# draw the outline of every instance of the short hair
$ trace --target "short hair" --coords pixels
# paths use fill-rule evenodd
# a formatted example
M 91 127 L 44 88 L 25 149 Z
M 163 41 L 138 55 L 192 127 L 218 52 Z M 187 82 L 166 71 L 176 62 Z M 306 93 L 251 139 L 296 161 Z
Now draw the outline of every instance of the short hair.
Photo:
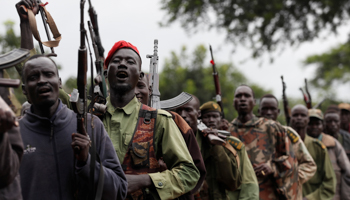
M 263 95 L 260 99 L 260 104 L 264 98 L 274 98 L 276 100 L 277 104 L 277 107 L 279 105 L 279 101 L 278 100 L 274 95 L 270 94 L 267 94 Z
M 329 114 L 330 113 L 334 113 L 340 115 L 340 110 L 337 105 L 330 105 L 327 109 L 325 113 L 325 115 Z
M 32 56 L 24 63 L 22 71 L 22 82 L 25 83 L 24 74 L 25 69 L 27 62 L 33 60 L 37 58 L 42 58 L 40 57 L 49 58 L 47 59 L 51 60 L 55 67 L 57 72 L 58 77 L 59 75 L 58 68 L 56 64 L 52 58 L 50 58 L 54 56 L 55 57 L 58 55 L 54 54 L 50 53 L 51 54 L 37 54 Z
M 235 93 L 237 89 L 242 86 L 245 86 L 251 89 L 252 93 L 254 99 L 255 98 L 255 94 L 252 88 L 249 86 L 245 84 L 241 84 L 236 88 Z

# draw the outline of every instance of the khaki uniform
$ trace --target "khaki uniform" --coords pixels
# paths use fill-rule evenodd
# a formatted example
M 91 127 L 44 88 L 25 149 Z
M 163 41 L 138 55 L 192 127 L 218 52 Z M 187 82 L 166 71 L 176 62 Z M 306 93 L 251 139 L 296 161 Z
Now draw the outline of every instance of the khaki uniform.
M 275 199 L 281 199 L 285 198 L 290 199 L 297 199 L 297 189 L 298 173 L 294 155 L 291 145 L 284 128 L 279 123 L 263 118 L 258 118 L 254 116 L 251 120 L 243 124 L 238 119 L 234 119 L 231 123 L 230 131 L 232 135 L 239 138 L 245 145 L 248 155 L 253 166 L 257 166 L 264 163 L 268 164 L 273 171 L 272 175 L 263 177 L 258 179 L 260 191 L 259 195 L 260 199 L 266 199 L 270 200 Z
M 341 145 L 336 139 L 329 135 L 322 133 L 321 132 L 322 142 L 327 148 L 328 152 L 336 177 L 337 182 L 336 185 L 336 191 L 333 200 L 350 200 L 350 163 L 345 152 L 345 151 Z
M 322 142 L 307 135 L 305 135 L 304 143 L 315 162 L 317 166 L 317 170 L 314 176 L 308 181 L 303 184 L 303 196 L 309 200 L 330 200 L 334 197 L 336 185 L 336 178 L 326 147 Z
M 152 181 L 157 191 L 150 190 L 152 196 L 156 199 L 174 199 L 192 190 L 195 186 L 200 176 L 198 170 L 195 166 L 189 153 L 183 138 L 172 118 L 171 114 L 162 110 L 158 110 L 154 135 L 154 151 L 158 158 L 162 157 L 167 166 L 168 170 L 162 172 L 150 173 L 148 174 L 152 180 Z M 141 104 L 135 97 L 125 106 L 122 108 L 115 108 L 110 102 L 109 96 L 107 99 L 107 110 L 103 122 L 115 149 L 121 163 L 123 163 L 126 154 L 135 129 Z
M 304 183 L 313 177 L 317 169 L 317 167 L 312 157 L 308 151 L 303 141 L 301 140 L 299 135 L 295 130 L 288 126 L 284 126 L 286 130 L 288 136 L 292 144 L 293 149 L 298 165 L 298 182 L 297 199 L 301 200 L 303 195 L 302 194 L 302 187 L 303 183 Z
M 199 146 L 204 160 L 207 171 L 206 182 L 200 193 L 200 199 L 231 200 L 242 199 L 250 200 L 259 199 L 259 189 L 257 179 L 245 149 L 245 145 L 237 138 L 232 136 L 228 137 L 226 140 L 236 151 L 240 165 L 238 172 L 237 167 L 237 160 L 231 151 L 222 146 L 209 144 L 206 137 L 205 139 L 201 132 L 197 132 L 196 137 Z M 228 189 L 228 185 L 235 186 L 235 188 Z M 236 189 L 233 192 L 232 189 Z

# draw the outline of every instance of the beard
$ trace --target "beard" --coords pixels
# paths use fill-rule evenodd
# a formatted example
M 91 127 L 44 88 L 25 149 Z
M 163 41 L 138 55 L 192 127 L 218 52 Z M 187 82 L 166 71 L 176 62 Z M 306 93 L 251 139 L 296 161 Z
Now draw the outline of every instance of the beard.
M 114 89 L 116 94 L 121 95 L 123 95 L 132 90 L 134 90 L 134 88 L 129 84 L 125 85 L 114 85 L 113 89 Z

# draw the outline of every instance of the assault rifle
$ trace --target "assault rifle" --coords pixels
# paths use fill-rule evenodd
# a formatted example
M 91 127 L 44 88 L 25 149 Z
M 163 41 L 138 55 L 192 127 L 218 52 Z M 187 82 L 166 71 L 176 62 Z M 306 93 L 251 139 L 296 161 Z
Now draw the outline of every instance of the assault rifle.
M 211 59 L 210 63 L 212 64 L 213 71 L 212 76 L 213 74 L 215 88 L 216 94 L 216 101 L 220 107 L 222 112 L 222 118 L 224 118 L 224 112 L 222 102 L 221 90 L 220 85 L 218 72 L 217 72 L 215 63 L 214 59 L 211 45 L 209 45 L 211 55 Z
M 97 75 L 94 80 L 96 85 L 93 87 L 93 83 L 91 86 L 91 93 L 94 97 L 90 106 L 90 109 L 93 109 L 95 115 L 101 116 L 105 113 L 106 109 L 105 103 L 106 105 L 107 92 L 105 80 L 105 78 L 103 74 L 103 61 L 102 57 L 100 57 L 99 53 L 99 49 L 97 43 L 96 36 L 95 38 L 95 33 L 91 25 L 90 21 L 88 21 L 88 25 L 92 42 L 93 48 L 95 55 L 96 61 L 95 59 L 95 64 Z
M 149 82 L 152 92 L 151 92 L 148 105 L 149 105 L 154 108 L 159 109 L 161 108 L 160 101 L 159 83 L 158 64 L 158 58 L 159 60 L 158 53 L 158 41 L 156 38 L 154 41 L 154 51 L 153 55 L 148 55 L 145 57 L 150 58 Z
M 281 76 L 282 83 L 283 89 L 282 94 L 283 100 L 284 112 L 286 120 L 286 124 L 289 125 L 290 123 L 291 116 L 290 115 L 290 109 L 288 104 L 288 100 L 286 96 L 285 89 L 286 91 L 286 85 L 284 81 L 283 76 Z
M 305 77 L 305 87 L 306 93 L 304 92 L 302 88 L 298 88 L 300 89 L 302 93 L 304 98 L 304 102 L 305 102 L 307 108 L 310 109 L 312 108 L 312 105 L 311 96 L 308 89 L 307 79 Z
M 225 139 L 229 136 L 231 135 L 230 132 L 222 130 L 212 129 L 208 128 L 202 121 L 198 120 L 197 123 L 198 130 L 199 130 L 204 133 L 207 138 L 208 136 L 209 141 L 214 144 L 219 145 L 225 145 L 226 143 Z M 210 132 L 213 132 L 217 134 L 218 135 L 208 133 Z
M 40 36 L 39 31 L 38 33 L 35 17 L 33 11 L 27 8 L 23 5 L 21 7 L 21 12 L 26 14 L 27 12 L 31 29 L 31 30 L 35 39 L 39 42 L 39 46 L 42 54 L 45 54 L 44 50 L 43 45 L 50 47 L 52 53 L 55 53 L 53 47 L 57 47 L 58 46 L 61 39 L 61 35 L 58 30 L 56 25 L 51 15 L 46 9 L 46 7 L 45 7 L 48 3 L 44 4 L 39 0 L 35 0 L 36 2 L 39 6 L 39 11 L 41 14 L 42 19 L 46 33 L 48 40 L 47 42 L 42 42 Z M 49 31 L 49 27 L 51 31 L 55 40 L 52 41 L 51 38 Z

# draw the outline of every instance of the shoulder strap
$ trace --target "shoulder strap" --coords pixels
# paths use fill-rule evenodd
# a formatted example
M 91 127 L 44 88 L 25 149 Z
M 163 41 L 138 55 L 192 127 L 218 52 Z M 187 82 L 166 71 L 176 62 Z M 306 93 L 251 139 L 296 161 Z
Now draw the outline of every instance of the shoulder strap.
M 287 134 L 289 138 L 293 144 L 299 141 L 299 137 L 295 132 L 294 130 L 289 127 L 286 127 L 287 133 Z
M 240 168 L 240 159 L 238 155 L 236 150 L 232 147 L 230 143 L 226 142 L 224 146 L 224 147 L 230 151 L 234 156 L 236 158 L 238 169 Z
M 226 141 L 231 145 L 237 150 L 241 150 L 241 149 L 243 145 L 243 144 L 238 138 L 231 136 L 229 137 L 227 137 Z

